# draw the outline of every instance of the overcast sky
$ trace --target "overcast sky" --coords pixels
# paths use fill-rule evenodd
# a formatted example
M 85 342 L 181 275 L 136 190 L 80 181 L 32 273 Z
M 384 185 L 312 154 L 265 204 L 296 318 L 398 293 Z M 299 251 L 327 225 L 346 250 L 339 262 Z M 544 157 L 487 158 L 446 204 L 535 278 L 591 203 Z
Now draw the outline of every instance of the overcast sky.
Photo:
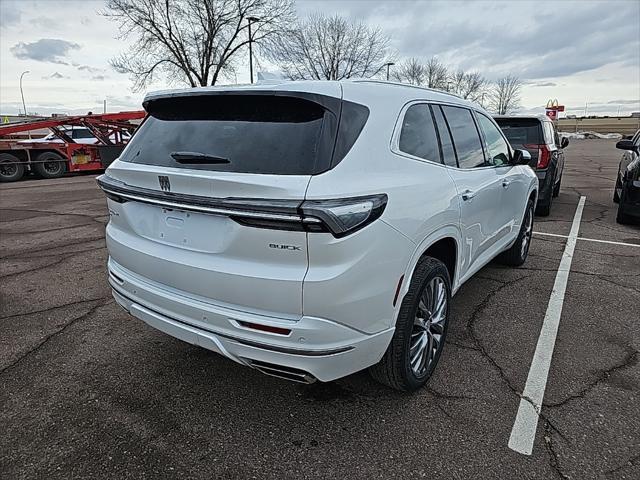
M 523 112 L 541 109 L 549 98 L 556 98 L 571 109 L 569 113 L 582 114 L 587 101 L 589 114 L 613 114 L 640 111 L 640 0 L 489 1 L 453 2 L 370 0 L 333 1 L 297 0 L 297 11 L 302 16 L 313 12 L 336 13 L 380 27 L 388 33 L 399 58 L 414 56 L 426 58 L 435 56 L 452 67 L 479 71 L 490 79 L 513 72 L 526 82 L 522 97 Z M 110 111 L 139 108 L 144 92 L 133 93 L 128 75 L 118 74 L 110 68 L 108 60 L 126 48 L 126 44 L 117 39 L 117 26 L 98 14 L 104 3 L 100 0 L 0 0 L 0 114 L 16 114 L 21 108 L 19 78 L 22 71 L 29 70 L 23 81 L 27 111 L 39 113 L 101 111 L 104 98 Z M 237 76 L 240 83 L 248 81 L 248 68 Z M 152 89 L 167 87 L 159 81 Z

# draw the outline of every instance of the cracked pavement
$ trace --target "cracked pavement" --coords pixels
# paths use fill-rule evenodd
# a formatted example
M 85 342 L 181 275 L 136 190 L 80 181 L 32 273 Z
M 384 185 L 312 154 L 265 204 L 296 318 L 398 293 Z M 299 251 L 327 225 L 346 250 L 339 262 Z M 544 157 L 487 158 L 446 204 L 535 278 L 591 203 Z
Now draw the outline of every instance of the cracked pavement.
M 32 180 L 0 185 L 0 477 L 5 478 L 333 478 L 409 478 L 640 479 L 640 248 L 577 241 L 533 455 L 526 457 L 510 450 L 507 444 L 564 246 L 564 238 L 535 236 L 527 263 L 516 270 L 491 263 L 464 285 L 454 299 L 452 321 L 441 362 L 426 389 L 409 395 L 382 388 L 362 372 L 333 383 L 302 386 L 264 376 L 216 355 L 167 336 L 126 315 L 112 300 L 106 279 L 104 229 L 108 216 L 104 199 L 90 175 L 51 180 Z M 611 196 L 620 152 L 607 140 L 571 141 L 562 189 L 548 218 L 536 217 L 536 231 L 567 235 L 580 194 L 587 197 L 579 236 L 628 243 L 640 243 L 640 227 L 617 225 Z

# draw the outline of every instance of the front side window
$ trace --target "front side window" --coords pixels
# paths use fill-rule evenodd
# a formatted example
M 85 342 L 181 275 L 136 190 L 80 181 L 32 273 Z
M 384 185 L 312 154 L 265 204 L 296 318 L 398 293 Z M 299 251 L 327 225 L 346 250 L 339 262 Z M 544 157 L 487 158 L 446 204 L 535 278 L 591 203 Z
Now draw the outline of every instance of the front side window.
M 491 165 L 498 166 L 508 165 L 510 157 L 510 153 L 508 145 L 498 129 L 491 120 L 482 114 L 478 114 L 477 116 L 480 127 L 483 132 L 486 141 L 489 159 L 488 161 Z
M 398 148 L 402 152 L 427 160 L 440 163 L 440 158 L 438 142 L 429 106 L 426 104 L 416 104 L 409 107 L 405 113 L 401 129 Z
M 482 145 L 471 111 L 465 108 L 447 106 L 443 106 L 442 108 L 451 132 L 458 158 L 459 167 L 467 169 L 485 166 L 485 162 Z

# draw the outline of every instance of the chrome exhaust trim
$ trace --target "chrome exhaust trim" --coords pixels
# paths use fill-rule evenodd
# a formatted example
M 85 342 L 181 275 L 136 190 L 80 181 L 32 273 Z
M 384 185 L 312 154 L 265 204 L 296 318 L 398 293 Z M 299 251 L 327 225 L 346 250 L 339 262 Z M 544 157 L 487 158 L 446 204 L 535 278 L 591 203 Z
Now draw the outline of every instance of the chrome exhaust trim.
M 317 379 L 309 373 L 298 369 L 269 363 L 257 360 L 245 359 L 248 365 L 264 374 L 297 383 L 310 384 L 314 383 Z

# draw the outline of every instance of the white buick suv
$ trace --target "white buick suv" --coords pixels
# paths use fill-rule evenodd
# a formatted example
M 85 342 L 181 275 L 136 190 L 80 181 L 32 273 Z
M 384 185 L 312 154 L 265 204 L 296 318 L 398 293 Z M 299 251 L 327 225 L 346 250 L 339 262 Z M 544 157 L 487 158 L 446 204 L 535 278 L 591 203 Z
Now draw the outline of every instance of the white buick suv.
M 143 103 L 148 115 L 122 154 L 97 181 L 107 197 L 110 220 L 106 229 L 109 280 L 115 299 L 128 313 L 161 331 L 271 375 L 300 382 L 329 381 L 369 367 L 374 378 L 396 389 L 413 390 L 423 385 L 434 371 L 445 343 L 452 296 L 468 278 L 496 256 L 512 266 L 524 263 L 529 249 L 538 184 L 528 152 L 513 150 L 490 115 L 476 105 L 443 92 L 386 82 L 355 80 L 338 82 L 303 82 L 165 91 L 149 94 Z

